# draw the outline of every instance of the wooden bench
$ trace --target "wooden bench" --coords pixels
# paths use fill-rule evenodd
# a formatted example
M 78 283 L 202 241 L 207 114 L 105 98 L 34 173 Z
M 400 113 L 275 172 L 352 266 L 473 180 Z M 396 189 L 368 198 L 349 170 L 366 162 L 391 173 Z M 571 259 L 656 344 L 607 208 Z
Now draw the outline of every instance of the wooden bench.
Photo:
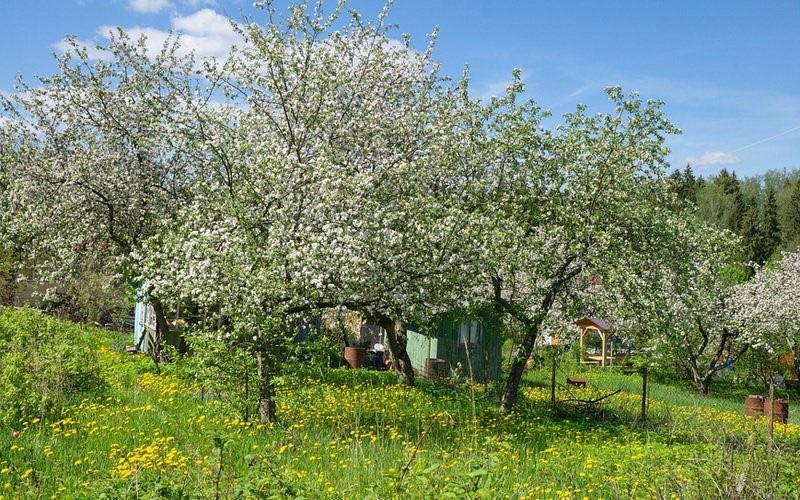
M 567 376 L 567 384 L 571 386 L 581 387 L 585 388 L 587 386 L 588 380 L 584 378 L 575 377 L 571 376 Z

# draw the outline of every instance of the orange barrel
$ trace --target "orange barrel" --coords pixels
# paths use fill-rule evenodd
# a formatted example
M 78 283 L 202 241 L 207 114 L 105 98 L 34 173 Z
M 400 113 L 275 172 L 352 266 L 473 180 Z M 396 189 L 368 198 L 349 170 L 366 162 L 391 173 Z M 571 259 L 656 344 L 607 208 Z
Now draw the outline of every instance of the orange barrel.
M 787 423 L 788 419 L 788 412 L 789 408 L 788 401 L 784 399 L 776 399 L 773 401 L 766 399 L 764 407 L 764 415 L 768 413 L 771 402 L 772 408 L 772 418 L 774 422 Z
M 359 347 L 345 347 L 344 352 L 344 358 L 348 365 L 352 368 L 360 368 L 363 364 L 366 354 L 366 349 Z
M 754 395 L 748 395 L 745 400 L 744 407 L 744 414 L 747 416 L 764 416 L 764 399 L 762 396 Z

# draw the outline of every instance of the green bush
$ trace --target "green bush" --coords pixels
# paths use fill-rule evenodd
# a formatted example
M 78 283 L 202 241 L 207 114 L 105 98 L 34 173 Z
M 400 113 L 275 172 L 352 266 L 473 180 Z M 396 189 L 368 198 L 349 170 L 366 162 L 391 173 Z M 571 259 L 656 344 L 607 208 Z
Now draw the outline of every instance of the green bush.
M 211 402 L 223 413 L 235 413 L 247 421 L 254 414 L 257 403 L 257 374 L 254 357 L 244 349 L 236 349 L 201 329 L 191 328 L 181 332 L 189 351 L 185 354 L 173 353 L 167 356 L 175 362 L 163 368 L 189 382 L 197 389 L 200 399 L 204 402 Z M 168 345 L 164 352 L 171 353 Z
M 97 335 L 78 326 L 54 319 L 32 310 L 4 308 L 0 310 L 0 424 L 15 428 L 27 419 L 36 417 L 43 420 L 59 415 L 68 404 L 86 395 L 102 392 L 106 385 L 102 376 L 96 348 Z
M 9 305 L 13 303 L 16 290 L 16 282 L 15 278 L 13 254 L 10 250 L 6 248 L 0 242 L 0 305 L 8 304 Z

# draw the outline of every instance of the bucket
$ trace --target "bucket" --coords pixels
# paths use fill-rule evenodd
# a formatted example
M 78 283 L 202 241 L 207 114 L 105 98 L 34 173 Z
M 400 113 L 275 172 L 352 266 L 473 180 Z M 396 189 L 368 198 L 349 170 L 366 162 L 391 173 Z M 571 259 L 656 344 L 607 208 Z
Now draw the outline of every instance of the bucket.
M 764 399 L 762 396 L 754 395 L 748 395 L 745 400 L 744 407 L 744 414 L 747 416 L 764 416 Z
M 787 423 L 788 419 L 788 412 L 789 408 L 788 401 L 784 399 L 776 399 L 773 401 L 766 399 L 764 406 L 764 414 L 768 415 L 771 402 L 772 404 L 772 419 L 774 422 Z
M 359 368 L 363 365 L 366 353 L 366 349 L 359 347 L 345 347 L 344 352 L 344 358 L 348 365 L 352 368 Z

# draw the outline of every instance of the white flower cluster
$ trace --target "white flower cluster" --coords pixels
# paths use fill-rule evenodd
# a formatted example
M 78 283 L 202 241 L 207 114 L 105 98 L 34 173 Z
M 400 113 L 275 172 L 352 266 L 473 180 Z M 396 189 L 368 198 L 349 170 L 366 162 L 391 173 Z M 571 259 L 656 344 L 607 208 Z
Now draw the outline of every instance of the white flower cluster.
M 518 72 L 506 95 L 484 103 L 469 96 L 467 78 L 452 83 L 432 58 L 433 41 L 423 53 L 391 38 L 384 11 L 375 23 L 340 19 L 341 7 L 330 16 L 309 15 L 295 6 L 281 23 L 269 3 L 270 25 L 237 25 L 243 43 L 218 63 L 203 60 L 202 69 L 170 38 L 155 58 L 144 42 L 119 34 L 110 39 L 106 56 L 93 63 L 78 45 L 61 59 L 58 73 L 31 85 L 21 82 L 20 92 L 4 100 L 8 116 L 0 128 L 4 221 L 28 243 L 32 261 L 54 276 L 73 273 L 87 257 L 101 261 L 131 285 L 164 302 L 183 302 L 243 326 L 241 338 L 251 339 L 266 318 L 306 313 L 325 307 L 345 307 L 398 320 L 423 317 L 449 308 L 492 302 L 518 331 L 518 351 L 527 356 L 542 328 L 563 331 L 563 324 L 587 312 L 613 316 L 643 348 L 676 339 L 687 345 L 690 319 L 699 316 L 725 324 L 719 305 L 731 299 L 718 278 L 730 237 L 697 224 L 692 214 L 678 205 L 664 184 L 665 136 L 678 131 L 663 117 L 662 104 L 625 95 L 617 88 L 607 89 L 615 112 L 589 116 L 581 106 L 554 132 L 541 125 L 547 115 L 531 102 L 519 102 L 523 88 Z M 767 310 L 760 297 L 776 292 L 759 277 L 743 310 Z

